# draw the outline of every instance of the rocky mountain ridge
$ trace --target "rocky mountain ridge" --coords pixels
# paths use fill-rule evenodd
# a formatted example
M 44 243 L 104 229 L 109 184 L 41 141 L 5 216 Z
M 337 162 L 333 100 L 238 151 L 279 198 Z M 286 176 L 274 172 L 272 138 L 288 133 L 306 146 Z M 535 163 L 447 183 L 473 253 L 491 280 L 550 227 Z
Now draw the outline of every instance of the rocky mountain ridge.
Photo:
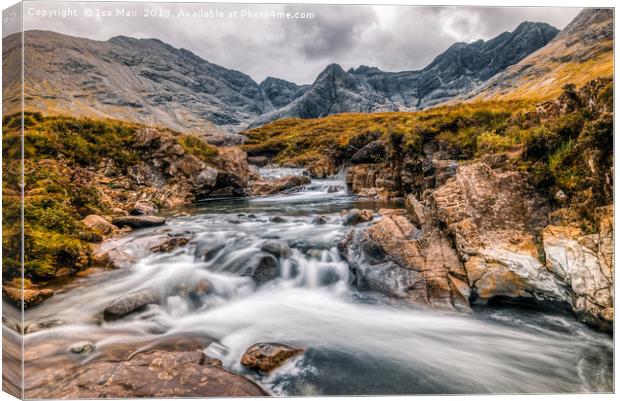
M 55 32 L 32 30 L 24 33 L 25 100 L 26 110 L 53 114 L 70 114 L 80 117 L 111 118 L 161 126 L 184 132 L 195 132 L 211 138 L 211 142 L 218 145 L 238 144 L 244 139 L 233 134 L 249 126 L 256 126 L 283 117 L 314 118 L 336 113 L 414 110 L 435 104 L 468 92 L 485 80 L 543 46 L 557 34 L 558 30 L 544 23 L 524 22 L 512 32 L 506 32 L 486 42 L 481 40 L 469 44 L 457 43 L 436 58 L 429 66 L 419 71 L 387 72 L 364 66 L 346 71 L 336 64 L 329 65 L 311 85 L 301 85 L 270 77 L 259 84 L 243 73 L 218 66 L 203 59 L 185 49 L 177 49 L 157 39 L 140 39 L 118 36 L 103 42 L 64 35 Z M 4 79 L 5 115 L 18 110 L 20 102 L 18 68 L 14 68 L 21 58 L 15 56 L 20 50 L 20 35 L 4 37 Z

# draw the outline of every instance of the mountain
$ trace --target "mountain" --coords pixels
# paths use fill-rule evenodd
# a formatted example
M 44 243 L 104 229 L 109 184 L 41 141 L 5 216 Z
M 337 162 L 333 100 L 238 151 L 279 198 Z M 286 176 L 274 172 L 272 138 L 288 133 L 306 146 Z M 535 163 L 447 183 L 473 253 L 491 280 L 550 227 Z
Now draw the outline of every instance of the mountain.
M 299 85 L 285 80 L 272 77 L 268 77 L 263 81 L 259 85 L 273 106 L 277 108 L 285 106 L 304 94 L 309 89 L 310 85 Z
M 318 77 L 309 89 L 299 98 L 279 109 L 259 117 L 251 126 L 258 126 L 273 120 L 286 117 L 312 118 L 343 112 L 374 112 L 383 111 L 414 110 L 437 104 L 472 90 L 489 78 L 549 43 L 559 32 L 556 28 L 544 23 L 523 22 L 512 32 L 505 32 L 488 41 L 479 40 L 472 43 L 456 43 L 433 60 L 427 67 L 419 71 L 385 72 L 376 68 L 364 66 L 346 71 L 336 64 L 329 65 Z
M 216 144 L 228 144 L 240 141 L 244 138 L 234 134 L 250 126 L 257 126 L 282 117 L 310 118 L 345 112 L 363 112 L 415 110 L 439 103 L 470 92 L 489 78 L 547 44 L 559 32 L 548 24 L 524 22 L 512 32 L 505 32 L 491 40 L 454 44 L 424 69 L 417 71 L 388 72 L 365 66 L 345 71 L 338 64 L 331 64 L 318 76 L 312 85 L 301 85 L 271 77 L 259 84 L 245 74 L 213 64 L 184 49 L 177 49 L 157 39 L 138 39 L 120 36 L 104 41 L 97 41 L 46 31 L 31 30 L 24 33 L 25 100 L 26 110 L 53 114 L 68 114 L 78 117 L 112 118 L 168 127 L 179 131 L 203 134 Z M 20 35 L 5 37 L 3 55 L 5 114 L 19 110 L 19 89 Z
M 481 87 L 466 97 L 473 99 L 484 99 L 488 98 L 501 99 L 527 98 L 538 99 L 549 99 L 557 97 L 565 84 L 574 84 L 578 87 L 595 78 L 603 76 L 613 76 L 613 9 L 585 9 L 548 44 L 496 75 Z
M 213 64 L 184 49 L 177 49 L 156 39 L 137 39 L 120 36 L 102 42 L 69 36 L 47 31 L 25 31 L 25 74 L 26 108 L 52 113 L 69 113 L 75 116 L 107 117 L 130 120 L 148 124 L 161 125 L 181 131 L 194 131 L 208 135 L 217 134 L 223 131 L 238 131 L 258 116 L 274 108 L 257 83 L 245 74 Z M 10 63 L 20 59 L 9 54 L 19 50 L 19 34 L 4 38 L 4 71 L 12 70 Z M 7 96 L 9 108 L 18 105 L 19 98 Z M 17 78 L 7 82 L 13 87 L 20 84 Z M 5 94 L 15 93 L 14 89 L 5 87 Z

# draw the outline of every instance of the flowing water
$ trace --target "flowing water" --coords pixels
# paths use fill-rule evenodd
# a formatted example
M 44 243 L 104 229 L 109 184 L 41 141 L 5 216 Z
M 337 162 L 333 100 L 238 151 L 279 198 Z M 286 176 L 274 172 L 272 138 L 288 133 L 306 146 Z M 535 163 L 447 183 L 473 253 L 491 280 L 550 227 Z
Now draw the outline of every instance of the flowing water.
M 348 266 L 337 253 L 336 245 L 348 228 L 342 225 L 341 210 L 353 208 L 378 208 L 401 206 L 361 200 L 346 193 L 342 180 L 314 180 L 303 192 L 250 199 L 210 201 L 169 213 L 167 226 L 135 231 L 111 244 L 135 257 L 124 269 L 90 275 L 58 291 L 55 296 L 27 313 L 26 326 L 40 328 L 26 337 L 26 344 L 57 339 L 96 339 L 97 349 L 118 343 L 140 343 L 173 337 L 202 338 L 206 354 L 222 359 L 225 367 L 254 379 L 276 395 L 384 394 L 597 392 L 613 390 L 613 346 L 611 337 L 593 331 L 572 316 L 512 307 L 481 308 L 472 315 L 422 310 L 369 292 L 360 292 L 350 286 Z M 304 347 L 307 351 L 270 374 L 263 376 L 245 369 L 238 361 L 248 346 L 258 342 L 283 342 Z M 248 263 L 262 253 L 260 246 L 269 239 L 277 239 L 293 245 L 291 257 L 279 258 L 280 278 L 259 287 L 243 273 Z M 103 309 L 118 297 L 129 292 L 149 288 L 158 290 L 165 302 L 111 323 L 101 319 Z M 167 253 L 150 253 L 148 243 L 155 238 L 174 235 L 192 238 L 186 246 Z M 203 280 L 208 280 L 210 291 L 198 297 L 183 295 L 171 289 Z M 263 175 L 276 176 L 297 171 L 263 170 Z M 327 224 L 316 224 L 315 217 L 326 216 Z

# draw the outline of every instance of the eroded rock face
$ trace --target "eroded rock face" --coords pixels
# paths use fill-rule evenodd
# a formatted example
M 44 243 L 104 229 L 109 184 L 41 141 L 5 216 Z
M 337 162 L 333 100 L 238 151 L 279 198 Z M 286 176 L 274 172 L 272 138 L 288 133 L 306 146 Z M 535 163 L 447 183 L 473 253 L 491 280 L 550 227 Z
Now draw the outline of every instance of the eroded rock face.
M 584 234 L 580 228 L 571 226 L 557 226 L 549 225 L 543 231 L 543 244 L 548 268 L 563 280 L 571 291 L 573 307 L 581 319 L 605 331 L 613 331 L 614 300 L 613 295 L 613 210 L 611 206 L 600 209 L 600 232 L 596 234 Z
M 241 358 L 241 364 L 249 368 L 255 369 L 263 373 L 267 373 L 279 367 L 289 359 L 303 352 L 303 349 L 286 344 L 278 343 L 258 343 L 249 347 Z

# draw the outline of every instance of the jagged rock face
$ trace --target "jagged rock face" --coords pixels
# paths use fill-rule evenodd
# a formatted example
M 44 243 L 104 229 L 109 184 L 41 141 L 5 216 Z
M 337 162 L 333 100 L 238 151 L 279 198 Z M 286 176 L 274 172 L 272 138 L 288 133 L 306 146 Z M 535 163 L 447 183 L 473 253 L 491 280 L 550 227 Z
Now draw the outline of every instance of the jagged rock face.
M 310 85 L 300 85 L 280 79 L 272 77 L 269 77 L 260 83 L 260 87 L 274 107 L 279 108 L 285 106 L 301 96 L 309 89 Z
M 545 46 L 505 69 L 473 91 L 463 96 L 463 98 L 484 99 L 514 99 L 518 98 L 543 99 L 554 98 L 561 93 L 563 84 L 574 84 L 580 87 L 590 80 L 603 76 L 613 76 L 613 19 L 613 9 L 585 8 L 558 35 Z
M 209 136 L 213 144 L 228 146 L 241 143 L 244 138 L 230 135 L 251 126 L 257 126 L 282 117 L 315 118 L 337 113 L 409 110 L 418 109 L 469 91 L 476 85 L 543 46 L 557 33 L 556 29 L 541 23 L 524 23 L 511 33 L 507 32 L 489 41 L 454 45 L 422 71 L 387 72 L 364 66 L 346 71 L 336 64 L 329 65 L 311 85 L 300 85 L 271 77 L 259 84 L 243 73 L 215 65 L 184 49 L 177 49 L 156 39 L 137 39 L 120 36 L 104 41 L 96 41 L 45 31 L 32 30 L 25 33 L 24 69 L 26 80 L 26 109 L 51 114 L 69 113 L 74 116 L 103 117 L 136 121 L 147 124 L 164 126 L 181 132 L 195 132 Z M 3 69 L 8 72 L 4 80 L 4 114 L 20 111 L 19 69 L 20 35 L 13 35 L 4 39 Z
M 251 126 L 255 127 L 280 118 L 292 117 L 307 118 L 321 117 L 342 112 L 365 112 L 413 110 L 429 106 L 470 91 L 479 84 L 547 44 L 559 31 L 548 24 L 525 22 L 512 32 L 506 32 L 486 42 L 481 40 L 470 44 L 460 43 L 455 44 L 435 59 L 429 66 L 419 71 L 385 72 L 378 69 L 364 66 L 346 71 L 336 64 L 329 65 L 302 96 L 277 110 L 259 117 Z
M 614 307 L 613 300 L 613 211 L 612 206 L 598 209 L 600 233 L 584 234 L 580 228 L 572 226 L 559 226 L 549 225 L 543 231 L 543 242 L 547 265 L 553 272 L 565 282 L 572 294 L 574 308 L 581 318 L 606 331 L 612 331 Z
M 469 310 L 471 304 L 508 300 L 572 310 L 584 321 L 605 331 L 610 331 L 613 323 L 613 222 L 611 206 L 599 209 L 599 234 L 585 234 L 579 228 L 568 225 L 548 225 L 549 206 L 531 188 L 524 177 L 515 172 L 498 172 L 481 162 L 459 164 L 454 174 L 436 187 L 427 189 L 420 200 L 413 194 L 407 196 L 407 210 L 381 211 L 382 219 L 371 226 L 350 231 L 340 249 L 350 265 L 356 285 L 361 289 L 373 290 L 423 306 L 444 309 Z

